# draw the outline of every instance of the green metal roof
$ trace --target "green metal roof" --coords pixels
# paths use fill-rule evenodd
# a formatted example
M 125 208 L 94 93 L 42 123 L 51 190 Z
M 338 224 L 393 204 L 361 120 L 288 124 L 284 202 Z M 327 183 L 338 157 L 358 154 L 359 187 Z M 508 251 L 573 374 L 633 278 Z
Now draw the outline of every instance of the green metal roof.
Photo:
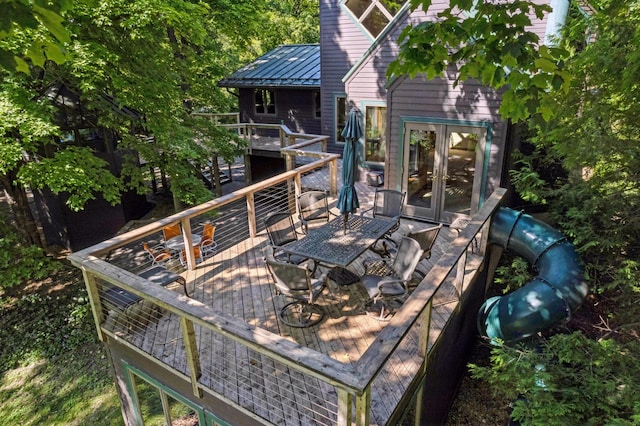
M 300 44 L 298 45 L 284 45 L 276 48 L 235 72 L 230 76 L 221 80 L 217 85 L 223 87 L 242 87 L 246 88 L 265 87 L 277 87 L 320 88 L 320 46 L 316 44 Z

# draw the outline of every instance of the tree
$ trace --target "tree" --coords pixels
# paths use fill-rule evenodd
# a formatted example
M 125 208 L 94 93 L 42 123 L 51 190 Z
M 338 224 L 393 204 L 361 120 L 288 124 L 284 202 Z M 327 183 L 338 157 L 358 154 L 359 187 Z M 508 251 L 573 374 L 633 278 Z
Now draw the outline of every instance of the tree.
M 177 200 L 190 204 L 210 199 L 211 194 L 193 172 L 193 164 L 218 155 L 230 161 L 242 150 L 241 142 L 229 132 L 190 114 L 194 111 L 207 110 L 226 111 L 231 103 L 228 95 L 216 87 L 215 82 L 232 70 L 257 29 L 253 14 L 259 15 L 263 3 L 254 1 L 206 2 L 147 0 L 133 2 L 112 0 L 96 3 L 90 0 L 77 0 L 63 15 L 69 35 L 64 62 L 58 63 L 48 60 L 38 63 L 25 54 L 36 40 L 51 36 L 43 26 L 23 28 L 0 40 L 0 47 L 23 59 L 29 66 L 29 73 L 1 70 L 0 133 L 0 181 L 17 204 L 19 227 L 27 244 L 41 243 L 27 205 L 26 188 L 45 188 L 70 195 L 66 204 L 72 209 L 80 210 L 87 201 L 100 195 L 115 205 L 124 190 L 145 191 L 143 171 L 137 165 L 137 152 L 149 161 L 160 165 L 171 178 L 172 192 Z M 103 138 L 116 141 L 118 149 L 126 155 L 121 170 L 113 170 L 86 144 L 79 142 L 71 147 L 61 141 L 65 135 L 59 119 L 61 109 L 65 111 L 72 127 L 79 121 L 88 128 L 104 129 Z
M 525 396 L 515 404 L 514 416 L 524 424 L 562 423 L 586 420 L 615 423 L 637 421 L 640 407 L 634 393 L 627 394 L 628 386 L 615 381 L 636 375 L 629 363 L 640 355 L 638 345 L 625 345 L 637 339 L 640 293 L 640 220 L 637 214 L 640 203 L 640 84 L 637 79 L 640 69 L 640 55 L 636 49 L 640 40 L 640 4 L 636 1 L 592 0 L 593 10 L 589 17 L 573 3 L 563 34 L 554 47 L 538 47 L 539 40 L 527 30 L 526 11 L 545 12 L 546 8 L 522 1 L 504 2 L 474 2 L 470 0 L 453 1 L 436 22 L 408 28 L 403 32 L 400 59 L 388 69 L 394 75 L 424 73 L 430 78 L 441 74 L 448 67 L 457 67 L 460 80 L 473 78 L 503 92 L 502 117 L 525 126 L 532 153 L 518 156 L 518 168 L 511 171 L 511 178 L 519 194 L 526 200 L 546 205 L 555 222 L 577 247 L 585 264 L 593 296 L 589 307 L 602 322 L 584 328 L 595 342 L 585 343 L 581 336 L 562 336 L 572 324 L 552 330 L 559 335 L 542 342 L 540 350 L 514 354 L 513 348 L 495 347 L 492 368 L 474 370 L 476 375 L 487 378 L 497 386 L 512 385 L 516 394 Z M 594 365 L 613 381 L 592 389 L 590 380 L 604 382 L 594 376 Z M 591 390 L 603 401 L 585 408 Z M 542 358 L 554 363 L 541 370 L 535 367 Z M 413 1 L 412 6 L 427 9 L 431 2 Z M 540 388 L 540 376 L 549 386 Z M 554 170 L 560 173 L 550 174 L 545 170 Z M 509 276 L 519 275 L 511 270 Z

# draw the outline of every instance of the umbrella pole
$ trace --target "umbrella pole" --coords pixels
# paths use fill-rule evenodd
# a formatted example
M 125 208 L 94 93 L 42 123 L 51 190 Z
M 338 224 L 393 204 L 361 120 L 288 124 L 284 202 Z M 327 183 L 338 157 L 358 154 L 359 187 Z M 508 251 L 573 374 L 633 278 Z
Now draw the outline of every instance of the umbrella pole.
M 345 235 L 346 233 L 346 231 L 348 219 L 348 212 L 347 212 L 343 214 L 343 231 Z

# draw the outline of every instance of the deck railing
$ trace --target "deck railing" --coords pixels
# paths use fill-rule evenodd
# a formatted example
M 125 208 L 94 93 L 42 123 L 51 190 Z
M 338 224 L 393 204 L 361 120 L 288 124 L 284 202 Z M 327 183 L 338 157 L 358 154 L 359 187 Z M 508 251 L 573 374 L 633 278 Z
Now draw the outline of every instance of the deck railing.
M 437 340 L 432 323 L 439 320 L 433 315 L 439 315 L 434 302 L 445 285 L 454 286 L 458 299 L 464 292 L 476 265 L 471 265 L 469 258 L 483 259 L 490 219 L 504 194 L 504 189 L 497 190 L 484 204 L 468 225 L 452 243 L 450 249 L 427 274 L 402 307 L 382 330 L 373 343 L 356 363 L 344 363 L 263 329 L 248 324 L 234 317 L 226 316 L 199 302 L 150 283 L 136 274 L 134 270 L 114 261 L 118 252 L 130 247 L 160 232 L 164 226 L 181 223 L 187 248 L 192 246 L 191 223 L 211 215 L 234 203 L 242 203 L 247 207 L 243 227 L 249 237 L 258 234 L 256 195 L 282 186 L 287 204 L 291 207 L 291 196 L 301 191 L 301 179 L 304 174 L 328 165 L 335 179 L 337 156 L 325 153 L 322 158 L 274 177 L 165 218 L 70 255 L 71 262 L 83 271 L 98 333 L 101 339 L 115 339 L 159 365 L 169 369 L 190 382 L 195 396 L 200 398 L 204 391 L 214 393 L 245 412 L 251 409 L 243 405 L 241 391 L 231 397 L 215 387 L 225 381 L 225 365 L 203 364 L 204 353 L 212 349 L 199 347 L 196 335 L 210 334 L 210 339 L 235 354 L 243 352 L 245 361 L 240 367 L 246 376 L 233 378 L 233 382 L 249 381 L 268 366 L 281 372 L 295 386 L 301 376 L 317 380 L 319 393 L 308 413 L 299 414 L 301 424 L 349 424 L 366 425 L 370 424 L 372 392 L 385 393 L 377 379 L 388 372 L 389 359 L 402 355 L 403 348 L 410 340 L 418 343 L 420 357 L 409 360 L 417 365 L 411 371 L 411 381 L 402 392 L 408 396 L 418 390 L 429 359 L 428 353 Z M 168 360 L 152 348 L 146 348 L 136 331 L 145 327 L 149 318 L 160 312 L 172 318 L 182 337 L 175 352 L 182 363 Z M 124 320 L 121 324 L 113 324 L 113 306 L 108 305 L 105 294 L 113 286 L 123 289 L 141 300 L 135 313 L 123 309 L 115 321 Z M 261 408 L 263 419 L 281 424 L 281 418 L 269 419 L 275 410 L 269 406 Z M 193 269 L 195 262 L 193 250 L 187 250 L 187 266 Z M 261 392 L 258 386 L 252 386 L 252 392 Z M 270 386 L 265 382 L 263 392 Z

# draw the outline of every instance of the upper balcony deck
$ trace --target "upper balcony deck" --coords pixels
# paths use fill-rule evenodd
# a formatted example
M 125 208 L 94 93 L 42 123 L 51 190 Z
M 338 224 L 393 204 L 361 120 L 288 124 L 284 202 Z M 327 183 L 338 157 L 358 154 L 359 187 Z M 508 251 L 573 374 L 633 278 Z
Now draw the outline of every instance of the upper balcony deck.
M 73 263 L 83 269 L 100 338 L 118 354 L 134 353 L 128 360 L 143 360 L 157 371 L 165 371 L 166 383 L 203 408 L 232 423 L 262 423 L 296 425 L 321 424 L 390 424 L 398 421 L 423 380 L 429 357 L 483 263 L 485 228 L 502 195 L 502 190 L 490 198 L 461 234 L 445 227 L 440 233 L 430 259 L 423 260 L 419 268 L 427 273 L 390 322 L 380 322 L 362 313 L 367 293 L 358 283 L 345 287 L 330 281 L 318 300 L 326 316 L 316 327 L 292 328 L 280 322 L 277 314 L 286 301 L 276 293 L 263 261 L 262 249 L 269 243 L 262 220 L 271 211 L 289 210 L 296 220 L 294 194 L 307 189 L 328 190 L 334 209 L 339 163 L 336 155 L 318 156 L 319 148 L 304 165 L 257 184 L 237 189 L 219 198 L 133 230 L 70 256 Z M 161 228 L 172 223 L 181 223 L 187 246 L 206 220 L 216 225 L 217 253 L 196 264 L 193 253 L 187 253 L 187 268 L 176 259 L 167 266 L 185 278 L 191 298 L 178 291 L 151 284 L 137 274 L 151 266 L 141 244 L 162 242 Z M 104 293 L 115 285 L 139 297 L 139 302 L 121 308 L 109 303 Z M 362 210 L 372 203 L 373 188 L 356 183 Z M 432 225 L 403 218 L 397 236 Z M 361 276 L 363 259 L 376 255 L 367 253 L 348 267 Z M 221 403 L 236 413 L 219 409 Z M 303 154 L 295 151 L 294 157 L 303 158 Z M 481 241 L 475 250 L 473 240 Z

